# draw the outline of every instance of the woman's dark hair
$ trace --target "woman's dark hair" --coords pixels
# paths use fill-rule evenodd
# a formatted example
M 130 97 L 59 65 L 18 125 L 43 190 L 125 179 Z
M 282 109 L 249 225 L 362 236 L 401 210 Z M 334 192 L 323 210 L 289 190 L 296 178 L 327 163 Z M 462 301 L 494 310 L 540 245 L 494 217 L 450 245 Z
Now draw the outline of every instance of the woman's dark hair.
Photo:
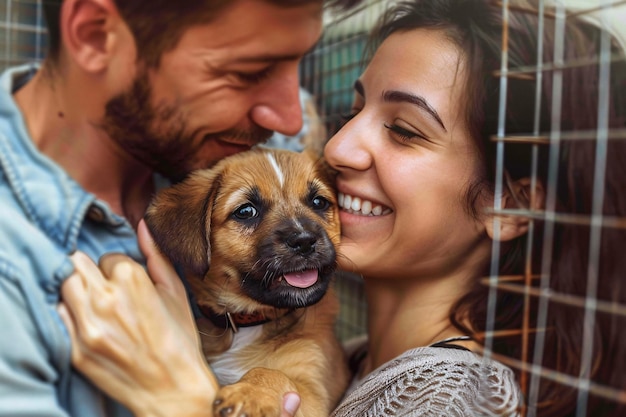
M 534 294 L 527 302 L 520 292 L 498 289 L 496 298 L 495 328 L 487 329 L 488 286 L 477 276 L 474 289 L 455 304 L 450 316 L 454 325 L 483 342 L 486 330 L 495 330 L 492 346 L 493 354 L 515 369 L 525 394 L 529 389 L 528 378 L 514 363 L 541 361 L 542 368 L 576 378 L 581 372 L 584 325 L 584 308 L 557 302 L 560 294 L 567 299 L 582 300 L 596 290 L 587 287 L 589 275 L 597 275 L 597 300 L 612 306 L 622 306 L 622 312 L 596 312 L 592 336 L 594 361 L 591 365 L 591 383 L 621 391 L 622 399 L 626 391 L 626 366 L 620 364 L 626 356 L 626 322 L 623 311 L 626 300 L 626 257 L 623 253 L 626 242 L 626 136 L 624 132 L 626 111 L 626 61 L 623 50 L 613 41 L 607 104 L 602 109 L 612 133 L 603 170 L 596 170 L 597 133 L 603 127 L 598 124 L 601 92 L 599 61 L 602 31 L 596 26 L 571 17 L 566 20 L 562 61 L 575 65 L 554 69 L 556 17 L 548 11 L 544 14 L 543 31 L 539 33 L 539 12 L 527 1 L 510 1 L 506 43 L 509 70 L 528 69 L 506 77 L 506 103 L 500 103 L 500 75 L 504 32 L 502 4 L 486 0 L 415 0 L 402 2 L 386 12 L 370 38 L 367 57 L 391 34 L 420 28 L 442 31 L 462 52 L 466 94 L 465 119 L 484 166 L 483 175 L 467 186 L 466 201 L 468 212 L 476 218 L 485 215 L 477 205 L 483 195 L 494 196 L 499 109 L 505 104 L 504 127 L 506 137 L 515 136 L 536 139 L 505 142 L 503 162 L 505 186 L 520 178 L 535 177 L 549 195 L 555 193 L 554 208 L 526 211 L 533 219 L 533 245 L 527 245 L 527 234 L 501 247 L 498 275 L 518 278 L 511 287 Z M 578 392 L 575 387 L 542 376 L 536 401 L 537 415 L 561 417 L 576 413 Z M 626 416 L 626 404 L 594 391 L 588 398 L 586 416 Z M 601 240 L 592 245 L 591 217 L 594 201 L 594 177 L 596 171 L 605 173 L 601 216 L 615 224 L 600 226 Z M 549 293 L 546 325 L 538 321 L 538 285 L 548 282 L 549 288 L 541 288 L 544 294 Z M 523 210 L 528 208 L 528 198 L 509 188 L 504 191 L 513 194 Z M 541 357 L 534 357 L 533 344 L 538 334 L 543 338 Z M 539 77 L 535 72 L 540 41 L 544 52 L 539 63 L 545 68 Z M 549 279 L 532 279 L 532 284 L 524 286 L 522 277 L 538 277 L 547 269 Z M 548 140 L 554 131 L 563 132 L 559 146 Z M 553 121 L 552 105 L 560 109 L 560 119 Z M 550 161 L 558 160 L 558 169 L 549 174 Z M 599 261 L 591 261 L 594 248 L 599 248 Z M 535 102 L 537 86 L 541 92 L 539 102 Z M 534 154 L 537 169 L 532 172 Z M 546 230 L 552 238 L 546 240 Z
M 192 26 L 209 22 L 213 19 L 218 17 L 222 9 L 232 4 L 232 0 L 115 0 L 116 5 L 121 15 L 128 25 L 135 38 L 139 59 L 151 67 L 158 66 L 162 54 L 175 47 L 186 29 Z M 59 22 L 62 0 L 44 0 L 43 5 L 49 34 L 48 43 L 48 61 L 54 63 L 58 60 L 60 48 L 60 35 Z M 325 7 L 347 10 L 359 4 L 362 0 L 324 0 Z M 284 7 L 294 7 L 313 2 L 322 2 L 322 0 L 261 0 Z

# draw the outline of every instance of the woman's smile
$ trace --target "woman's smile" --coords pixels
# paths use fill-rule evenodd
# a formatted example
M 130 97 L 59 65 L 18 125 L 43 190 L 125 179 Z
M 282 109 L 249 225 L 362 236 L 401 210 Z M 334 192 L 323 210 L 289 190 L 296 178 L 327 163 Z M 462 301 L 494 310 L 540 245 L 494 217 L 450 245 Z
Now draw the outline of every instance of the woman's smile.
M 341 193 L 338 193 L 338 204 L 341 209 L 355 215 L 364 216 L 379 216 L 389 214 L 393 211 L 389 208 L 366 199 L 363 199 L 357 196 Z

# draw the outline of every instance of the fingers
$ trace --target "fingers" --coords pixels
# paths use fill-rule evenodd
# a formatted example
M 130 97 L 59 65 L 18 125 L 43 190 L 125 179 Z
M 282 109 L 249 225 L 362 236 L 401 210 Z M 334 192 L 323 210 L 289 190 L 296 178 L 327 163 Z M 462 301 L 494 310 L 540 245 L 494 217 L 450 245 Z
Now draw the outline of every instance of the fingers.
M 74 321 L 72 316 L 68 309 L 67 304 L 62 303 L 57 306 L 57 311 L 62 320 L 65 325 L 69 335 L 71 342 L 72 346 L 77 346 L 76 330 Z M 71 351 L 71 356 L 73 364 L 79 359 L 77 356 L 79 353 L 78 349 L 73 348 Z
M 140 249 L 146 258 L 146 263 L 150 277 L 157 286 L 163 286 L 171 290 L 178 292 L 184 296 L 184 288 L 176 271 L 170 262 L 158 249 L 143 219 L 139 223 L 137 231 L 139 244 Z
M 78 251 L 70 256 L 75 268 L 75 271 L 72 277 L 77 277 L 71 280 L 69 284 L 78 286 L 79 284 L 86 289 L 92 284 L 97 286 L 102 285 L 105 279 L 98 267 L 87 255 Z
M 299 395 L 294 392 L 289 392 L 284 395 L 283 400 L 283 408 L 281 413 L 281 417 L 294 417 L 300 405 L 301 400 Z
M 61 295 L 64 305 L 61 317 L 64 321 L 71 336 L 76 335 L 77 327 L 79 332 L 81 327 L 88 327 L 88 321 L 84 320 L 79 325 L 74 321 L 73 317 L 90 317 L 91 306 L 89 302 L 92 294 L 102 292 L 101 288 L 103 287 L 105 279 L 95 264 L 84 254 L 80 252 L 76 252 L 71 257 L 75 267 L 75 270 L 71 276 L 64 281 L 61 287 Z
M 199 349 L 199 340 L 184 291 L 170 291 L 164 286 L 156 288 L 143 266 L 124 255 L 115 254 L 102 257 L 99 267 L 84 254 L 77 251 L 71 258 L 75 266 L 74 273 L 61 285 L 62 301 L 58 308 L 58 312 L 68 331 L 72 344 L 71 358 L 74 366 L 103 390 L 133 410 L 141 410 L 145 407 L 173 407 L 180 408 L 182 404 L 200 404 L 203 411 L 212 401 L 218 386 Z M 165 278 L 183 287 L 173 269 L 168 267 Z M 165 397 L 176 392 L 176 403 Z M 167 268 L 168 264 L 157 260 L 155 264 Z M 173 411 L 161 415 L 180 415 Z
M 125 255 L 115 253 L 112 253 L 101 256 L 99 263 L 99 268 L 102 272 L 103 278 L 111 282 L 115 282 L 119 285 L 130 288 L 133 286 L 139 286 L 143 284 L 148 284 L 151 288 L 153 285 L 143 266 Z
M 107 320 L 120 316 L 125 317 L 125 321 L 119 324 L 131 328 L 136 326 L 137 316 L 127 314 L 134 306 L 124 302 L 123 294 L 132 286 L 126 285 L 134 283 L 132 277 L 122 280 L 124 285 L 111 285 L 106 276 L 86 254 L 77 252 L 71 256 L 75 269 L 71 276 L 67 278 L 61 287 L 62 302 L 58 310 L 61 317 L 65 324 L 73 344 L 72 359 L 74 364 L 83 363 L 89 359 L 83 353 L 90 350 L 103 352 L 128 360 L 130 353 L 120 349 L 108 349 L 116 345 L 106 343 L 113 333 L 110 324 Z M 117 259 L 121 262 L 122 269 L 133 270 L 129 258 L 118 254 Z M 152 289 L 152 284 L 148 278 L 143 278 L 149 285 L 148 290 Z M 141 267 L 137 266 L 135 270 L 146 274 Z
M 144 220 L 142 218 L 138 225 L 137 232 L 139 244 L 140 249 L 147 259 L 157 258 L 159 254 L 158 249 L 154 241 Z M 168 263 L 167 261 L 164 262 Z

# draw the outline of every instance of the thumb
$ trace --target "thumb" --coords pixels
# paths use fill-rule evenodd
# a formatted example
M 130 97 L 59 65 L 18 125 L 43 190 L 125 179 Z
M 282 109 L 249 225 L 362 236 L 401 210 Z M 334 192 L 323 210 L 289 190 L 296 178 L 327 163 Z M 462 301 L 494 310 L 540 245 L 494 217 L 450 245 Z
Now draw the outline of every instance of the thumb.
M 76 340 L 75 333 L 75 326 L 73 318 L 66 305 L 62 303 L 57 305 L 57 312 L 65 325 L 73 345 Z
M 57 311 L 65 326 L 71 341 L 72 348 L 71 349 L 71 355 L 72 361 L 75 365 L 82 357 L 81 352 L 78 346 L 78 340 L 76 336 L 76 325 L 72 314 L 67 306 L 63 302 L 57 305 Z
M 283 409 L 281 413 L 281 417 L 291 417 L 295 416 L 295 415 L 298 410 L 301 401 L 300 397 L 297 393 L 293 392 L 287 392 L 283 397 Z
M 156 286 L 163 286 L 172 289 L 179 289 L 182 285 L 177 273 L 169 260 L 160 252 L 153 239 L 143 218 L 139 223 L 137 231 L 139 247 L 146 258 L 146 263 L 149 275 Z

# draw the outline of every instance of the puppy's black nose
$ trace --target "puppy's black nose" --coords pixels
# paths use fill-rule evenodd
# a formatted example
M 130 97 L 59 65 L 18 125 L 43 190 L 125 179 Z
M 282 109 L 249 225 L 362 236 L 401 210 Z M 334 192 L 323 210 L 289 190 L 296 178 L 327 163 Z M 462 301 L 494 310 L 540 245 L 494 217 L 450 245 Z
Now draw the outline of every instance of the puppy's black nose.
M 293 233 L 286 239 L 287 246 L 299 254 L 304 256 L 309 255 L 314 252 L 317 240 L 317 236 L 314 234 L 306 231 Z

